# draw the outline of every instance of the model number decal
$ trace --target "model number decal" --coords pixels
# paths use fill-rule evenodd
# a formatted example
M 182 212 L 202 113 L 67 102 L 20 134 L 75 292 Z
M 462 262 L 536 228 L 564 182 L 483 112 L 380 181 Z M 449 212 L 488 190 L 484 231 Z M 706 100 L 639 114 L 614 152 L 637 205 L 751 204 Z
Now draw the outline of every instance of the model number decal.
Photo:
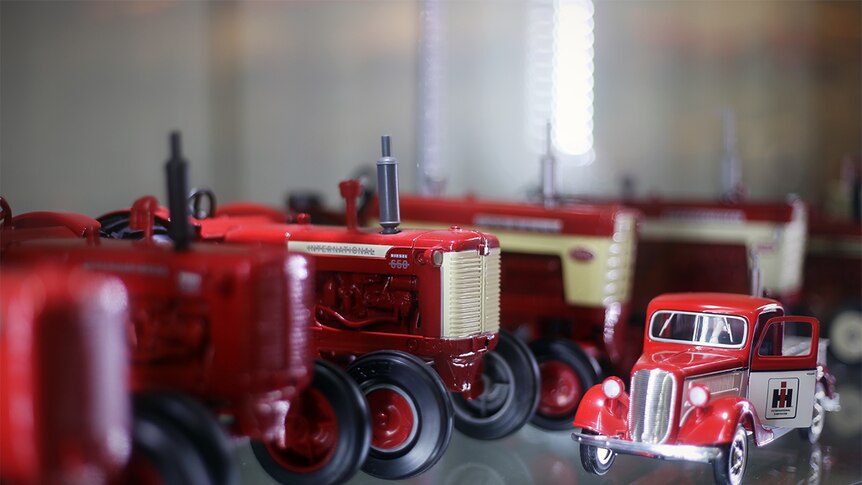
M 325 243 L 294 241 L 288 241 L 288 249 L 292 251 L 320 255 L 379 258 L 384 259 L 392 246 L 361 244 L 337 243 Z

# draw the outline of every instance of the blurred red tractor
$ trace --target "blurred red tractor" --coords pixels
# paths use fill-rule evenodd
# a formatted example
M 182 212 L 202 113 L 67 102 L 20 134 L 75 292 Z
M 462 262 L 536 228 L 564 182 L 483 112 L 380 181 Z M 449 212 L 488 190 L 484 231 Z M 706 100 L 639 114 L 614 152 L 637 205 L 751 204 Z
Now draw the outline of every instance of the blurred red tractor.
M 96 220 L 84 231 L 88 238 L 70 239 L 43 238 L 40 233 L 27 236 L 32 226 L 18 228 L 19 215 L 3 228 L 2 264 L 9 265 L 50 261 L 118 277 L 128 290 L 132 376 L 131 389 L 135 394 L 135 414 L 149 425 L 140 430 L 148 440 L 145 454 L 166 482 L 184 476 L 178 483 L 234 483 L 237 476 L 222 427 L 215 418 L 227 424 L 232 433 L 266 443 L 278 458 L 262 464 L 284 483 L 339 483 L 351 477 L 366 458 L 370 431 L 368 410 L 359 388 L 339 369 L 327 363 L 314 364 L 308 333 L 314 273 L 310 258 L 274 249 L 189 244 L 183 170 L 176 142 L 168 170 L 180 172 L 170 193 L 181 194 L 179 203 L 172 203 L 176 222 L 170 229 L 172 245 L 156 240 L 154 214 L 145 210 L 133 216 L 132 226 L 144 236 L 138 241 L 119 241 L 92 237 L 100 231 Z M 69 226 L 66 214 L 42 213 L 40 227 Z M 141 204 L 144 209 L 156 207 L 154 198 Z
M 124 330 L 127 309 L 125 288 L 115 279 L 91 274 L 81 270 L 67 270 L 63 268 L 30 266 L 16 269 L 3 267 L 0 299 L 0 481 L 21 485 L 107 484 L 126 464 L 132 448 L 131 402 L 128 395 L 126 343 Z

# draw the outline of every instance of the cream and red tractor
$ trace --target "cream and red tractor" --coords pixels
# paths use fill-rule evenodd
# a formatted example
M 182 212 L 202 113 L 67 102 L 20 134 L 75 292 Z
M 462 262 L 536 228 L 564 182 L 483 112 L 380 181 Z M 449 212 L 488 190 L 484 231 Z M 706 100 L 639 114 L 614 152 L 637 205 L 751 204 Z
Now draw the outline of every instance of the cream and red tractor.
M 446 224 L 455 224 L 491 231 L 499 238 L 502 252 L 501 271 L 501 325 L 531 342 L 530 347 L 540 367 L 541 397 L 533 424 L 548 429 L 568 429 L 583 392 L 596 383 L 600 375 L 627 373 L 639 350 L 640 341 L 627 335 L 629 303 L 634 265 L 638 214 L 634 211 L 615 204 L 569 204 L 565 205 L 492 201 L 470 197 L 450 198 L 409 196 L 402 198 L 402 213 L 407 225 L 422 227 L 439 227 Z
M 371 411 L 373 430 L 370 453 L 362 470 L 379 478 L 402 479 L 421 473 L 437 462 L 448 446 L 453 425 L 468 436 L 480 439 L 498 439 L 520 429 L 533 415 L 538 399 L 538 368 L 527 347 L 513 337 L 499 331 L 500 248 L 495 236 L 455 227 L 441 230 L 399 229 L 396 159 L 389 155 L 389 137 L 383 137 L 383 157 L 378 162 L 378 177 L 383 199 L 381 230 L 357 228 L 356 200 L 362 188 L 357 181 L 342 182 L 341 190 L 347 204 L 347 227 L 311 225 L 307 216 L 300 215 L 296 224 L 277 223 L 278 214 L 268 224 L 254 218 L 268 216 L 264 211 L 209 208 L 212 215 L 201 213 L 193 222 L 199 240 L 233 244 L 274 246 L 313 256 L 316 269 L 316 301 L 311 336 L 320 356 L 346 366 L 365 394 Z M 121 211 L 102 218 L 115 237 L 127 237 Z M 260 458 L 265 450 L 256 444 L 254 451 Z
M 819 340 L 819 325 L 816 318 L 784 315 L 782 304 L 773 299 L 721 293 L 686 293 L 661 295 L 650 302 L 644 340 L 644 352 L 633 369 L 628 394 L 620 377 L 610 377 L 587 392 L 579 407 L 573 423 L 579 429 L 571 436 L 579 443 L 582 464 L 589 473 L 603 475 L 609 470 L 618 453 L 713 464 L 716 483 L 741 483 L 748 459 L 749 437 L 756 446 L 763 446 L 795 429 L 814 444 L 823 430 L 824 412 L 838 410 L 838 396 L 834 389 L 834 380 L 825 367 L 825 344 Z
M 749 293 L 749 273 L 755 264 L 762 272 L 762 284 L 765 294 L 792 308 L 799 299 L 803 281 L 803 267 L 807 235 L 808 213 L 805 204 L 799 199 L 791 198 L 784 202 L 669 200 L 626 201 L 627 205 L 640 211 L 644 215 L 641 223 L 632 304 L 633 311 L 641 316 L 652 298 L 663 293 L 683 291 L 704 291 L 732 293 Z

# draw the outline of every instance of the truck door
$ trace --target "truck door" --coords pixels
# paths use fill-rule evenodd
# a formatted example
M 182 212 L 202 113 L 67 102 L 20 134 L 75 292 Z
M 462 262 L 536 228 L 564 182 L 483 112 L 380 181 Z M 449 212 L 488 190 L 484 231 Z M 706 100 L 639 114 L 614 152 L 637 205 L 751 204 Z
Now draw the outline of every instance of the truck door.
M 770 318 L 752 349 L 751 368 L 749 386 L 749 399 L 755 407 L 764 425 L 789 428 L 794 427 L 807 427 L 811 424 L 816 378 L 816 366 L 819 332 L 819 323 L 815 318 L 796 316 Z

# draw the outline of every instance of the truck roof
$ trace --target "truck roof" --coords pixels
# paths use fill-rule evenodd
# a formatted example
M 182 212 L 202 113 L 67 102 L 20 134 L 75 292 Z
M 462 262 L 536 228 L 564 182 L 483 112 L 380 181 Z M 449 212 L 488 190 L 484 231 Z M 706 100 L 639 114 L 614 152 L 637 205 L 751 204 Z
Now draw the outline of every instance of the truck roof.
M 781 307 L 779 302 L 772 299 L 741 294 L 721 293 L 702 293 L 673 293 L 665 294 L 655 297 L 649 304 L 647 315 L 651 315 L 657 310 L 669 310 L 719 313 L 745 315 L 754 315 L 769 307 Z

